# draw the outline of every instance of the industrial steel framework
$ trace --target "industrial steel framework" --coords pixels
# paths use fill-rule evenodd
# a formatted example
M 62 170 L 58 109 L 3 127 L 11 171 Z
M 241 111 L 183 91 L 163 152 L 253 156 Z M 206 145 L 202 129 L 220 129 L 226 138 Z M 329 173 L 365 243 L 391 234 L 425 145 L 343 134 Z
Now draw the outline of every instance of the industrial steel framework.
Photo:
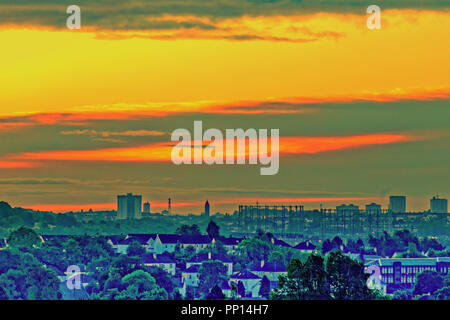
M 397 214 L 391 212 L 387 210 L 365 211 L 357 209 L 341 210 L 331 209 L 309 210 L 304 210 L 303 205 L 278 205 L 270 206 L 256 204 L 258 205 L 239 205 L 237 215 L 237 226 L 240 232 L 253 232 L 259 229 L 265 231 L 279 234 L 288 233 L 306 233 L 312 231 L 318 232 L 323 236 L 331 234 L 343 234 L 347 235 L 370 234 L 377 236 L 384 231 L 389 232 L 393 232 L 396 228 Z

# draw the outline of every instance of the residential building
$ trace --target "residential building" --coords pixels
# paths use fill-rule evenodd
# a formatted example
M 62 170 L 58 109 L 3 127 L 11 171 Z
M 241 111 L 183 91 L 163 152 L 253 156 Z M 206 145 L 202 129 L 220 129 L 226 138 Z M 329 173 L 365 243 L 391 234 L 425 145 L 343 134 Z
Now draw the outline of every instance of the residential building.
M 389 199 L 389 210 L 393 213 L 405 213 L 406 211 L 406 197 L 404 196 L 390 196 Z
M 117 195 L 117 219 L 140 219 L 142 211 L 142 196 L 138 195 L 133 195 L 131 192 L 126 195 Z
M 287 270 L 285 265 L 275 262 L 266 262 L 263 260 L 258 264 L 254 264 L 254 265 L 250 267 L 250 271 L 262 279 L 265 275 L 270 281 L 278 281 L 279 277 L 280 276 L 287 275 Z
M 255 274 L 249 271 L 245 270 L 234 274 L 230 277 L 230 282 L 236 284 L 236 286 L 240 280 L 242 282 L 244 286 L 246 291 L 246 295 L 252 297 L 258 297 L 259 295 L 260 283 L 262 278 Z
M 431 199 L 430 200 L 430 211 L 433 213 L 448 213 L 448 200 L 443 198 L 439 198 L 439 196 L 436 196 Z
M 164 254 L 159 254 L 161 255 L 155 254 L 150 253 L 145 255 L 144 254 L 143 261 L 144 265 L 149 266 L 155 266 L 160 268 L 164 270 L 173 276 L 174 276 L 176 271 L 175 266 L 175 261 L 174 261 L 168 256 Z
M 374 270 L 372 266 L 377 266 L 379 273 L 379 279 L 385 286 L 386 293 L 390 294 L 397 290 L 403 290 L 413 288 L 415 283 L 417 274 L 418 274 L 425 270 L 430 270 L 435 271 L 442 275 L 446 275 L 449 274 L 450 268 L 450 257 L 438 257 L 436 258 L 385 258 L 369 260 L 365 262 L 365 269 L 367 273 L 369 268 Z

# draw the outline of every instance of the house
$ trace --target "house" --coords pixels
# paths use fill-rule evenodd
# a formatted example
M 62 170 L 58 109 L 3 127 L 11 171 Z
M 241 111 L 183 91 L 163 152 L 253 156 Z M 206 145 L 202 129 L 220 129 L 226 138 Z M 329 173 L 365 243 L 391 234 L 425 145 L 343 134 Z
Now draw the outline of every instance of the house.
M 212 241 L 213 245 L 216 241 L 220 241 L 223 245 L 225 249 L 228 253 L 232 253 L 235 251 L 239 244 L 244 238 L 237 238 L 231 237 L 227 238 L 223 236 L 219 236 L 215 238 Z
M 143 262 L 145 266 L 153 266 L 158 267 L 164 270 L 170 274 L 174 276 L 175 274 L 175 261 L 174 261 L 168 256 L 163 254 L 147 253 L 149 254 L 145 254 L 143 258 Z
M 236 284 L 236 286 L 240 280 L 242 282 L 244 286 L 246 291 L 246 295 L 252 297 L 258 297 L 259 295 L 259 291 L 261 279 L 259 276 L 249 271 L 245 270 L 234 274 L 230 277 L 230 282 Z
M 287 248 L 291 248 L 293 247 L 289 245 L 289 244 L 282 240 L 274 238 L 272 238 L 271 241 L 275 246 L 279 246 Z
M 229 257 L 222 255 L 215 254 L 209 253 L 200 253 L 202 254 L 197 254 L 192 257 L 191 259 L 186 262 L 186 268 L 188 268 L 193 265 L 200 265 L 204 262 L 210 260 L 217 260 L 223 263 L 227 268 L 227 274 L 229 275 L 232 273 L 233 269 L 233 265 L 232 261 Z
M 316 246 L 309 241 L 305 241 L 301 242 L 295 246 L 294 245 L 294 249 L 300 250 L 300 252 L 311 253 L 312 253 L 316 250 Z
M 212 243 L 212 239 L 208 236 L 204 235 L 182 236 L 174 234 L 157 234 L 153 244 L 153 252 L 159 254 L 165 252 L 174 252 L 177 244 L 179 243 L 181 248 L 185 249 L 190 246 L 194 248 L 196 252 L 198 252 L 203 249 L 205 249 Z
M 192 266 L 182 271 L 182 288 L 180 292 L 183 296 L 185 296 L 187 291 L 187 287 L 198 287 L 199 283 L 199 270 L 200 266 L 198 265 L 192 265 Z
M 153 245 L 153 253 L 160 254 L 164 252 L 174 252 L 177 244 L 180 240 L 180 236 L 179 235 L 171 234 L 158 234 L 155 239 Z
M 59 240 L 60 242 L 64 242 L 68 240 L 68 239 L 72 237 L 73 236 L 65 235 L 41 235 L 40 237 L 42 242 L 45 242 L 55 240 Z
M 185 249 L 190 246 L 194 247 L 196 252 L 198 252 L 203 249 L 206 249 L 208 246 L 212 244 L 212 239 L 207 235 L 194 235 L 192 236 L 181 236 L 179 240 L 182 249 Z
M 262 279 L 265 275 L 270 281 L 277 281 L 281 275 L 287 275 L 287 271 L 286 267 L 282 264 L 275 262 L 266 262 L 265 264 L 264 260 L 259 263 L 260 264 L 255 264 L 250 267 L 250 271 L 255 274 Z
M 113 235 L 111 236 L 107 236 L 107 243 L 110 244 L 113 249 L 119 254 L 126 254 L 130 241 L 126 240 L 126 236 L 120 235 Z
M 435 258 L 385 258 L 368 260 L 364 265 L 366 273 L 371 273 L 379 283 L 385 283 L 387 294 L 391 294 L 397 290 L 401 290 L 410 289 L 414 287 L 417 273 L 418 274 L 425 270 L 430 270 L 435 271 L 442 275 L 446 275 L 449 274 L 450 268 L 450 257 L 439 257 Z
M 152 243 L 154 243 L 154 241 L 156 238 L 156 234 L 128 234 L 126 238 L 128 240 L 131 242 L 134 241 L 138 242 L 139 244 L 145 247 L 148 251 L 152 251 L 149 248 L 149 244 Z

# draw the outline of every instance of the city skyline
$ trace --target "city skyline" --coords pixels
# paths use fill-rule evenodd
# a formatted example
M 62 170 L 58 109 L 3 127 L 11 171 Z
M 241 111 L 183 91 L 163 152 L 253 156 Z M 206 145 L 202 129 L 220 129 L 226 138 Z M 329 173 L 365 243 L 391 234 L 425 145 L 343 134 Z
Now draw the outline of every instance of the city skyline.
M 223 211 L 218 209 L 214 211 L 214 205 L 219 208 L 223 207 L 223 203 L 212 203 L 212 214 L 218 213 L 223 214 L 232 214 L 237 211 L 239 205 L 245 205 L 257 207 L 272 206 L 302 207 L 302 210 L 310 211 L 319 210 L 330 210 L 348 206 L 356 206 L 360 211 L 377 209 L 401 213 L 410 212 L 417 212 L 448 213 L 448 198 L 437 195 L 433 195 L 428 202 L 428 207 L 424 206 L 422 210 L 410 209 L 410 199 L 405 196 L 396 196 L 390 196 L 385 199 L 381 198 L 370 198 L 352 203 L 350 199 L 346 199 L 350 202 L 339 202 L 327 201 L 326 203 L 320 202 L 308 201 L 303 203 L 296 202 L 297 199 L 284 199 L 286 202 L 272 202 L 261 199 L 251 202 L 247 199 L 235 199 L 241 203 L 234 203 L 234 210 Z M 165 204 L 161 201 L 151 201 L 138 194 L 128 193 L 125 195 L 117 195 L 117 202 L 113 204 L 103 204 L 96 208 L 81 208 L 77 206 L 67 206 L 68 210 L 60 209 L 54 213 L 100 211 L 116 211 L 118 219 L 130 219 L 127 215 L 127 203 L 129 197 L 137 199 L 138 203 L 132 205 L 132 219 L 140 217 L 142 213 L 150 214 L 161 214 L 161 213 L 178 215 L 191 214 L 204 215 L 206 210 L 210 216 L 210 201 L 207 199 L 203 201 L 181 203 L 181 205 L 174 203 L 172 197 L 167 200 Z M 404 198 L 403 203 L 392 204 L 395 198 Z M 47 210 L 42 210 L 38 208 L 24 208 L 38 211 L 46 211 L 53 212 L 50 206 Z M 183 211 L 183 208 L 189 208 L 189 212 Z M 140 207 L 140 214 L 136 212 Z

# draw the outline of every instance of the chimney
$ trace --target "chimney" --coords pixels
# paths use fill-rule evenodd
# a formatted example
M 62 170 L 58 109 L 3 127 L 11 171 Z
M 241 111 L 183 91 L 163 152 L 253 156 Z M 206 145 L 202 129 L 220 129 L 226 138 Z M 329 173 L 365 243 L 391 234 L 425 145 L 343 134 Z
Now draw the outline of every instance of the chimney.
M 211 252 L 208 252 L 208 260 L 209 260 L 213 259 L 211 257 Z
M 155 253 L 153 253 L 153 257 L 156 261 L 157 257 L 157 254 Z
M 262 268 L 264 266 L 265 262 L 264 260 L 261 260 L 260 267 Z

